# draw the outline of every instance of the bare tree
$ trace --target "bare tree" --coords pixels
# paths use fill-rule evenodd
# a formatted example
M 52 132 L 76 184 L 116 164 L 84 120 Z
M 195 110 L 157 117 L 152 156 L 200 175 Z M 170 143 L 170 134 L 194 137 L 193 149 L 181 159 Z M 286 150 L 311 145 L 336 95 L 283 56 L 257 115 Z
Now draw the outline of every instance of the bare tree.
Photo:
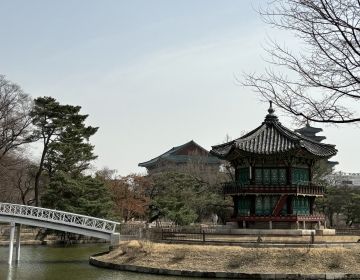
M 31 118 L 29 115 L 32 105 L 30 97 L 22 91 L 19 86 L 5 79 L 6 78 L 0 74 L 0 159 L 12 150 L 16 150 L 19 146 L 32 141 L 30 128 L 31 122 Z
M 2 201 L 16 203 L 29 204 L 33 204 L 34 200 L 34 187 L 33 187 L 35 176 L 36 165 L 26 158 L 20 156 L 10 152 L 1 159 L 0 166 L 0 196 Z
M 360 0 L 273 0 L 267 8 L 260 9 L 260 13 L 266 22 L 277 28 L 292 32 L 300 42 L 300 47 L 299 53 L 290 50 L 275 41 L 271 41 L 270 47 L 266 49 L 270 57 L 269 64 L 276 67 L 276 71 L 271 67 L 262 74 L 247 74 L 243 85 L 252 87 L 264 97 L 272 101 L 278 106 L 302 121 L 306 119 L 314 122 L 335 123 L 351 123 L 360 121 L 360 112 L 359 108 L 360 96 Z

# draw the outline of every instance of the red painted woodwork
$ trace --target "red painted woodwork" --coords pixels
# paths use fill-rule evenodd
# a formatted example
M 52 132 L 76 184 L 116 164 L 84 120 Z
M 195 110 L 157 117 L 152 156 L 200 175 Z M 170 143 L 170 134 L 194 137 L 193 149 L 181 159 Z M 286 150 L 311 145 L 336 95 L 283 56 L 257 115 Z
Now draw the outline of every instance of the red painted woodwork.
M 273 210 L 272 215 L 274 216 L 278 216 L 283 208 L 287 200 L 288 195 L 281 195 L 276 204 Z

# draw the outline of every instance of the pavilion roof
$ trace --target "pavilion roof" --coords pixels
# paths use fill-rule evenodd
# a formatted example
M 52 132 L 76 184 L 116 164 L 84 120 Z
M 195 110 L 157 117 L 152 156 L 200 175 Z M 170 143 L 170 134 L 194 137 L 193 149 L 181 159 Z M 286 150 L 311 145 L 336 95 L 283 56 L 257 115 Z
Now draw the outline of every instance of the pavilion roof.
M 334 145 L 320 143 L 291 130 L 285 127 L 279 122 L 278 118 L 274 113 L 271 103 L 268 112 L 269 112 L 264 121 L 260 126 L 243 136 L 237 139 L 224 144 L 213 146 L 210 153 L 222 159 L 225 159 L 235 150 L 241 151 L 254 154 L 269 155 L 305 149 L 309 154 L 322 158 L 328 158 L 336 154 L 337 152 Z

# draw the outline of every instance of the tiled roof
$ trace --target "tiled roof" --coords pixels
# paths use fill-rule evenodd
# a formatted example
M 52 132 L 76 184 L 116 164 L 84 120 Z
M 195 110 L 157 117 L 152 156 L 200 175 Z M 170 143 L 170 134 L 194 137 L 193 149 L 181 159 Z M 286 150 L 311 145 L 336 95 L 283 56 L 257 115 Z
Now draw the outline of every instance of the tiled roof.
M 192 140 L 182 145 L 171 148 L 171 149 L 157 157 L 145 162 L 139 163 L 138 166 L 143 167 L 149 167 L 155 165 L 158 161 L 163 160 L 164 160 L 176 163 L 187 163 L 191 161 L 196 161 L 200 160 L 204 161 L 205 164 L 220 164 L 220 160 L 216 157 L 210 155 L 208 151 L 202 147 Z M 193 145 L 197 147 L 201 150 L 202 150 L 209 155 L 208 156 L 200 155 L 181 155 L 177 154 L 178 151 L 190 145 Z
M 260 126 L 243 136 L 237 139 L 224 144 L 213 146 L 210 153 L 224 160 L 234 149 L 250 153 L 267 155 L 288 152 L 294 150 L 304 149 L 309 152 L 309 153 L 318 157 L 327 158 L 336 154 L 337 152 L 334 145 L 325 144 L 319 143 L 311 139 L 301 135 L 281 125 L 276 115 L 274 115 L 274 110 L 270 107 L 269 112 L 264 121 Z

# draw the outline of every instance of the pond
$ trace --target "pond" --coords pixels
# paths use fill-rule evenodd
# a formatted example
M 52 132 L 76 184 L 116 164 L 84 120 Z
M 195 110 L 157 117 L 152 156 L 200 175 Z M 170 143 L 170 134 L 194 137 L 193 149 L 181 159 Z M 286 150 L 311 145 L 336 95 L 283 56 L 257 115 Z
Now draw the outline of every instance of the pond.
M 55 246 L 21 246 L 21 261 L 10 266 L 7 264 L 8 254 L 8 246 L 0 246 L 0 280 L 25 280 L 29 279 L 34 280 L 69 280 L 73 279 L 80 280 L 111 280 L 115 279 L 119 280 L 123 279 L 140 280 L 153 280 L 157 279 L 166 280 L 175 280 L 195 279 L 189 278 L 151 275 L 117 271 L 99 268 L 89 265 L 88 261 L 89 256 L 97 253 L 107 251 L 109 245 L 103 244 L 92 244 L 88 245 L 73 245 L 65 247 Z

